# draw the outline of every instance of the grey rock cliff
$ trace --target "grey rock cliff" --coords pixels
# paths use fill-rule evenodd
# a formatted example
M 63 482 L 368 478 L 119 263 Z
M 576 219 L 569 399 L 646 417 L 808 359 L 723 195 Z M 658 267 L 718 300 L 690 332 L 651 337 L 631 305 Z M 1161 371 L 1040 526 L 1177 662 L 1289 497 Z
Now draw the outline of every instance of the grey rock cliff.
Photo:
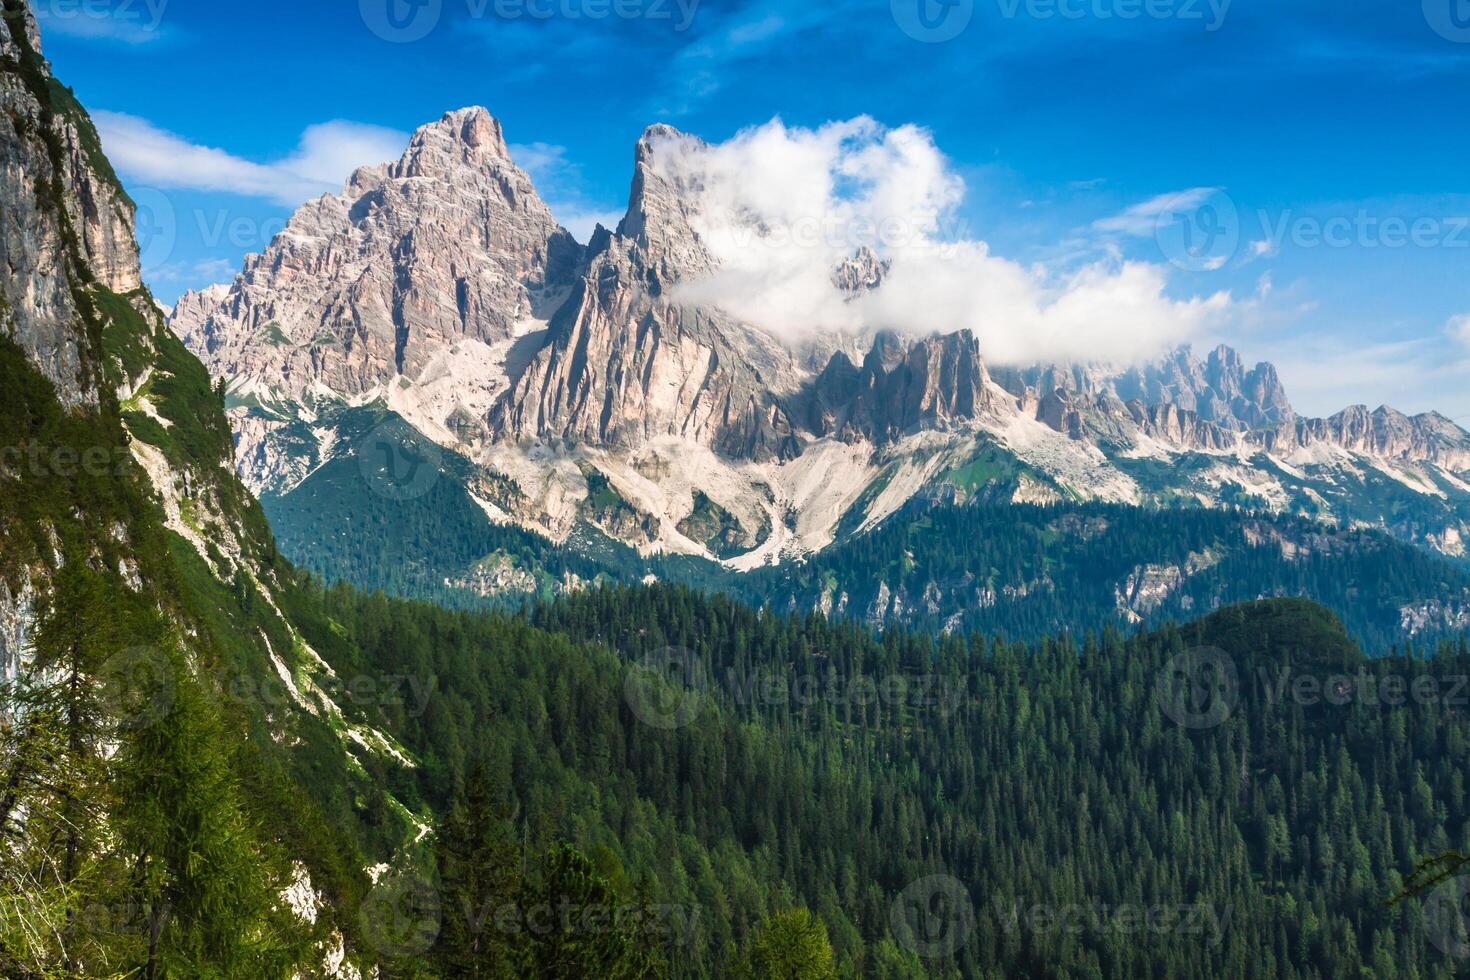
M 399 162 L 356 171 L 341 195 L 324 196 L 303 206 L 263 254 L 248 257 L 242 274 L 226 288 L 187 294 L 179 302 L 170 325 L 217 375 L 298 398 L 317 387 L 350 399 L 398 377 L 417 379 L 438 352 L 463 339 L 490 344 L 512 337 L 520 324 L 548 315 L 564 296 L 580 260 L 580 246 L 557 224 L 528 177 L 511 159 L 499 123 L 481 108 L 456 111 L 419 130 Z
M 137 255 L 131 233 L 133 208 L 102 155 L 90 118 L 65 89 L 53 80 L 40 53 L 36 25 L 28 7 L 7 15 L 0 36 L 0 56 L 22 70 L 6 72 L 0 86 L 0 176 L 0 252 L 9 273 L 0 279 L 0 328 L 23 349 L 56 388 L 63 405 L 97 404 L 99 393 L 98 366 L 90 363 L 77 326 L 84 314 L 73 283 L 96 281 L 122 294 L 138 289 L 140 282 Z

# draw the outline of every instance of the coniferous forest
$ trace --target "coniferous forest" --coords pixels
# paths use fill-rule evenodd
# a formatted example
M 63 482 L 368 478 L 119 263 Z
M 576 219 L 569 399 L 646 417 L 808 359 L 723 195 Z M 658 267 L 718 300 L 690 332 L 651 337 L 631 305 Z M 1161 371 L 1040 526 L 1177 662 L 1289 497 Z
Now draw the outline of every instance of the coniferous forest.
M 323 599 L 371 663 L 437 680 L 422 712 L 390 711 L 390 726 L 424 763 L 405 795 L 457 816 L 438 853 L 447 925 L 422 963 L 471 962 L 472 922 L 453 918 L 483 892 L 461 883 L 453 852 L 493 825 L 496 873 L 532 888 L 545 850 L 570 842 L 627 895 L 645 895 L 662 914 L 661 957 L 675 975 L 734 976 L 782 913 L 800 908 L 827 935 L 837 976 L 1456 976 L 1453 932 L 1421 898 L 1391 903 L 1423 857 L 1466 845 L 1469 818 L 1461 759 L 1470 735 L 1465 686 L 1470 656 L 1463 643 L 1368 661 L 1331 613 L 1290 599 L 1225 609 L 1195 624 L 1123 640 L 1117 633 L 1026 645 L 978 636 L 877 633 L 816 617 L 779 617 L 673 587 L 597 591 L 520 615 L 453 612 L 335 589 Z

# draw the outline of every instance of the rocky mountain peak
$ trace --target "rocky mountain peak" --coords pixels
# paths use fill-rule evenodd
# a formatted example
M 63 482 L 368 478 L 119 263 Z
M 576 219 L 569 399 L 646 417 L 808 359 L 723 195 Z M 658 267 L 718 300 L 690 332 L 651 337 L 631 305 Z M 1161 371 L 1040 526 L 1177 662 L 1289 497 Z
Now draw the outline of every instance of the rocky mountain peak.
M 840 263 L 832 273 L 832 283 L 851 298 L 856 298 L 864 293 L 879 288 L 891 269 L 891 262 L 881 259 L 870 246 L 865 245 L 860 247 L 854 255 Z
M 650 273 L 650 285 L 657 293 L 663 287 L 710 272 L 718 265 L 695 229 L 698 197 L 703 188 L 690 165 L 690 158 L 706 149 L 706 143 L 665 124 L 657 124 L 644 131 L 635 149 L 634 172 L 627 212 L 617 228 L 618 236 L 633 241 Z
M 398 179 L 422 176 L 437 176 L 462 166 L 496 168 L 496 164 L 513 166 L 501 124 L 484 107 L 470 107 L 447 113 L 437 121 L 422 127 L 416 131 L 402 159 L 388 170 L 390 175 Z
M 463 342 L 494 347 L 544 322 L 573 288 L 582 259 L 582 248 L 558 225 L 527 174 L 511 161 L 501 125 L 484 109 L 476 107 L 454 111 L 419 129 L 398 162 L 356 171 L 340 195 L 327 195 L 304 204 L 262 255 L 247 257 L 243 273 L 227 290 L 187 294 L 179 302 L 169 323 L 213 371 L 236 384 L 270 391 L 295 399 L 309 392 L 351 399 L 383 388 L 397 376 L 418 381 Z M 462 357 L 478 364 L 492 355 L 474 346 L 460 349 Z

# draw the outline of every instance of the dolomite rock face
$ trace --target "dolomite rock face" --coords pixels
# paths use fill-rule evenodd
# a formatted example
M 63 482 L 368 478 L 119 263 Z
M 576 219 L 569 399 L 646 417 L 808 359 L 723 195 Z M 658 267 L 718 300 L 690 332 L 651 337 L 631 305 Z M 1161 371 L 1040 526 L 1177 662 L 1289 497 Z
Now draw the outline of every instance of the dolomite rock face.
M 837 366 L 827 380 L 837 385 L 828 400 L 828 404 L 850 403 L 840 431 L 847 436 L 860 435 L 880 444 L 926 429 L 938 429 L 1000 410 L 974 335 L 968 331 L 909 342 L 891 333 L 880 334 L 850 388 L 842 354 L 834 356 Z
M 1470 434 L 1439 413 L 1431 412 L 1410 417 L 1386 405 L 1370 412 L 1366 406 L 1359 405 L 1348 408 L 1326 420 L 1300 420 L 1295 437 L 1299 445 L 1308 445 L 1315 441 L 1324 441 L 1351 451 L 1374 457 L 1431 462 L 1455 472 L 1470 471 Z
M 1091 365 L 1043 365 L 997 370 L 995 379 L 1031 413 L 1054 429 L 1075 438 L 1126 439 L 1131 431 L 1183 449 L 1213 452 L 1240 450 L 1286 455 L 1317 446 L 1328 446 L 1376 459 L 1435 464 L 1453 472 L 1470 471 L 1470 434 L 1437 412 L 1409 417 L 1387 406 L 1371 411 L 1365 406 L 1353 406 L 1327 419 L 1302 418 L 1292 407 L 1275 367 L 1265 361 L 1247 370 L 1237 351 L 1220 345 L 1201 362 L 1188 348 L 1180 348 L 1161 360 L 1115 373 Z
M 379 389 L 398 377 L 419 380 L 438 352 L 464 339 L 491 344 L 513 337 L 520 325 L 553 312 L 572 285 L 582 248 L 557 224 L 525 173 L 512 162 L 500 125 L 484 109 L 464 109 L 420 129 L 398 163 L 357 170 L 341 195 L 322 197 L 303 206 L 262 255 L 250 256 L 234 283 L 181 297 L 171 326 L 214 372 L 235 386 L 299 400 L 313 391 L 351 398 Z
M 17 72 L 7 72 L 0 84 L 0 191 L 0 251 L 7 265 L 7 275 L 0 278 L 0 329 L 23 349 L 37 367 L 55 386 L 61 402 L 69 407 L 97 404 L 99 382 L 82 346 L 81 315 L 71 285 L 79 274 L 65 240 L 69 234 L 76 237 L 91 276 L 117 293 L 131 292 L 140 286 L 137 254 L 131 234 L 133 208 L 97 148 L 97 136 L 87 115 L 68 95 L 54 97 L 61 111 L 44 110 L 30 84 Z M 26 49 L 39 53 L 39 40 L 34 19 L 27 7 L 17 19 L 7 18 L 0 30 L 0 56 L 18 62 Z M 45 71 L 33 83 L 44 88 L 50 81 Z
M 672 286 L 711 271 L 717 264 L 692 226 L 688 189 L 660 173 L 657 154 L 689 151 L 699 144 L 666 126 L 652 127 L 638 143 L 629 209 L 615 234 L 601 229 L 594 235 L 580 285 L 551 325 L 547 341 L 490 414 L 491 430 L 498 438 L 516 440 L 571 439 L 630 449 L 660 436 L 681 436 L 728 456 L 751 460 L 790 459 L 802 449 L 792 402 L 803 379 L 795 355 L 769 337 L 716 311 L 674 302 L 668 295 Z
M 1352 517 L 1444 551 L 1463 547 L 1440 529 L 1470 525 L 1470 435 L 1440 416 L 1350 409 L 1324 421 L 1298 417 L 1272 365 L 1249 366 L 1228 346 L 1199 357 L 1184 347 L 1150 364 L 1120 369 L 1096 365 L 987 366 L 975 334 L 900 335 L 880 330 L 778 337 L 693 298 L 722 265 L 696 229 L 723 226 L 697 178 L 704 143 L 664 125 L 651 127 L 636 144 L 628 208 L 615 230 L 598 228 L 585 248 L 570 240 L 509 156 L 501 126 L 483 109 L 465 109 L 420 129 L 398 163 L 357 171 L 342 194 L 311 201 L 233 283 L 185 295 L 170 324 L 232 390 L 239 473 L 257 492 L 290 493 L 354 440 L 334 419 L 363 404 L 383 406 L 490 478 L 515 485 L 496 505 L 496 516 L 563 541 L 580 520 L 640 549 L 704 555 L 745 569 L 826 546 L 846 527 L 869 529 L 914 499 L 955 500 L 951 476 L 987 452 L 1011 461 L 977 469 L 1009 480 L 999 499 L 1159 501 L 1258 507 Z M 686 535 L 697 489 L 731 516 L 730 536 L 752 550 L 731 558 Z M 866 247 L 832 268 L 833 289 L 852 298 L 884 288 L 890 266 Z

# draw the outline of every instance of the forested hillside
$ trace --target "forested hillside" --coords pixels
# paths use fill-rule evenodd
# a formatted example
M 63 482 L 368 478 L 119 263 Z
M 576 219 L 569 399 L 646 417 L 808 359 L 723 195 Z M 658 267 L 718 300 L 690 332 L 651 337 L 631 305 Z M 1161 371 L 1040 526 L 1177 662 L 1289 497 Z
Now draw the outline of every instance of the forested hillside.
M 1232 603 L 1272 597 L 1307 597 L 1332 609 L 1371 653 L 1385 653 L 1409 640 L 1426 642 L 1470 629 L 1470 573 L 1463 564 L 1394 539 L 1384 533 L 1253 511 L 1068 503 L 1044 505 L 917 500 L 871 530 L 846 529 L 840 542 L 809 557 L 743 573 L 691 556 L 641 555 L 590 526 L 580 524 L 563 545 L 518 527 L 493 523 L 464 488 L 468 468 L 458 456 L 435 448 L 394 415 L 364 411 L 352 432 L 362 448 L 333 459 L 292 494 L 263 501 L 286 555 L 315 574 L 360 588 L 461 607 L 511 607 L 599 582 L 635 583 L 648 576 L 733 595 L 780 612 L 814 610 L 876 626 L 895 625 L 934 632 L 981 630 L 1029 640 L 1111 624 L 1128 633 L 1152 624 L 1191 619 Z M 388 464 L 435 475 L 412 486 L 380 475 L 384 445 L 392 447 Z
M 967 506 L 910 506 L 877 528 L 802 561 L 731 579 L 731 585 L 750 601 L 780 610 L 820 609 L 877 624 L 892 623 L 925 630 L 976 630 L 1027 639 L 1112 625 L 1127 631 L 1143 624 L 1190 620 L 1226 605 L 1265 598 L 1305 596 L 1333 610 L 1370 652 L 1383 653 L 1408 641 L 1458 635 L 1470 626 L 1470 575 L 1464 566 L 1369 529 L 1349 530 L 1301 518 L 1190 507 L 1153 509 L 1101 504 L 1034 506 L 1008 504 Z
M 1422 855 L 1465 843 L 1470 807 L 1457 761 L 1470 743 L 1462 679 L 1470 665 L 1463 643 L 1424 655 L 1367 661 L 1331 614 L 1304 601 L 1279 601 L 1226 609 L 1195 625 L 1124 640 L 1118 633 L 1025 646 L 977 636 L 875 635 L 856 625 L 759 613 L 729 600 L 663 588 L 595 591 L 522 615 L 453 612 L 335 589 L 324 600 L 374 668 L 434 677 L 436 694 L 420 711 L 393 711 L 384 721 L 424 763 L 394 790 L 439 810 L 478 763 L 491 774 L 481 811 L 499 815 L 502 840 L 539 843 L 566 837 L 665 913 L 667 959 L 677 975 L 723 976 L 750 957 L 759 924 L 785 909 L 808 908 L 823 921 L 841 976 L 1344 976 L 1455 976 L 1419 901 L 1386 905 Z M 1389 679 L 1433 678 L 1435 695 L 1389 698 L 1377 693 Z M 423 954 L 423 963 L 463 951 L 464 922 Z

